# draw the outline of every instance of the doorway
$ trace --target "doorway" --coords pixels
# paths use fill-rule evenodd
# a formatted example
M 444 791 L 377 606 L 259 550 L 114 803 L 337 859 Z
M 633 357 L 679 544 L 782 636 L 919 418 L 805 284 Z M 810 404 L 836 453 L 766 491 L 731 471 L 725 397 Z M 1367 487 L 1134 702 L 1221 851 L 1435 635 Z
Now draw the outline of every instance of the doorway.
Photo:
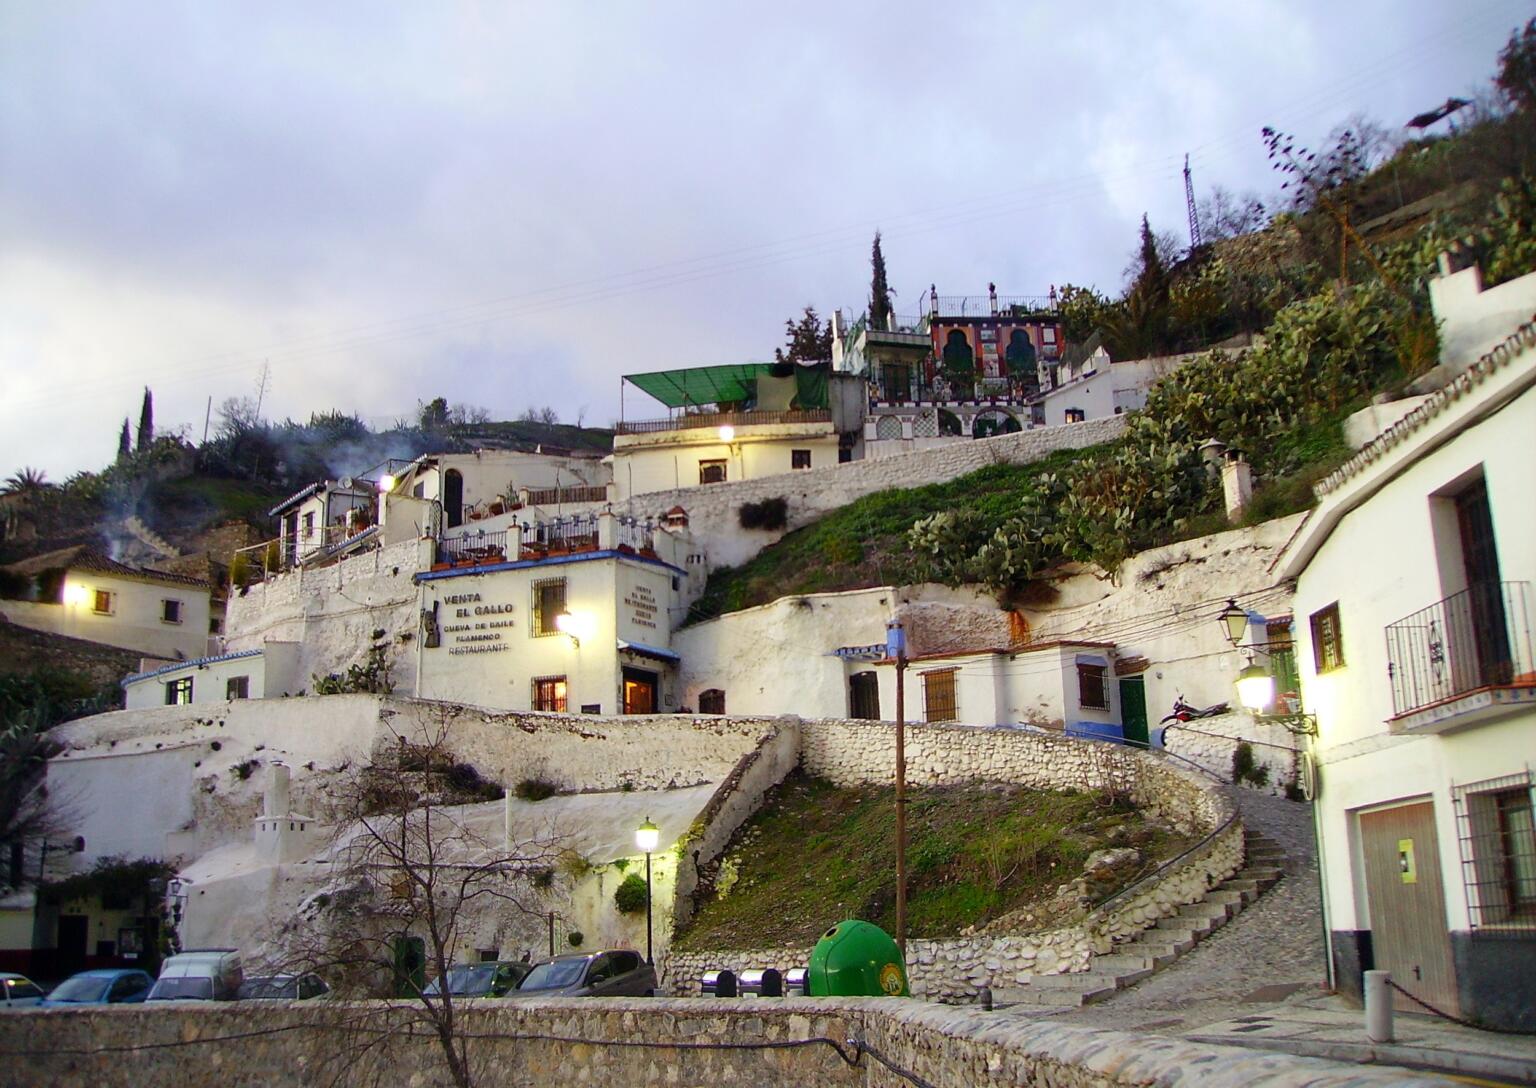
M 1375 967 L 1391 972 L 1393 979 L 1418 997 L 1452 1013 L 1459 1012 L 1457 989 L 1448 932 L 1433 802 L 1425 801 L 1360 814 L 1359 822 Z M 1404 1011 L 1420 1011 L 1406 998 L 1397 994 L 1396 1007 Z
M 622 670 L 623 696 L 623 713 L 627 715 L 636 714 L 653 714 L 657 712 L 658 674 L 654 672 L 625 666 Z
M 58 919 L 58 951 L 57 968 L 60 973 L 67 975 L 83 970 L 86 964 L 88 933 L 88 917 L 84 915 L 60 915 Z
M 1465 660 L 1466 654 L 1457 655 L 1458 690 L 1509 683 L 1512 678 L 1513 666 L 1500 572 L 1486 482 L 1480 477 L 1454 497 L 1468 599 L 1467 609 L 1450 609 L 1450 623 L 1465 622 L 1469 627 L 1455 633 L 1464 637 L 1452 641 L 1471 648 L 1473 660 Z
M 1123 734 L 1126 742 L 1134 746 L 1145 748 L 1149 746 L 1148 722 L 1146 710 L 1144 682 L 1141 674 L 1119 678 L 1119 687 Z
M 443 506 L 446 524 L 450 528 L 463 524 L 463 502 L 464 488 L 462 475 L 458 470 L 450 469 L 444 473 L 443 494 Z

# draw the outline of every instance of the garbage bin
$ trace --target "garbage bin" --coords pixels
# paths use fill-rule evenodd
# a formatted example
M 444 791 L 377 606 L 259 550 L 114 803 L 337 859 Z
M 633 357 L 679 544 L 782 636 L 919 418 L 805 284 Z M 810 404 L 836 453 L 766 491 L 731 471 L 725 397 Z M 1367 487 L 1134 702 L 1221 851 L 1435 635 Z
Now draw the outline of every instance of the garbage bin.
M 859 920 L 846 920 L 826 931 L 813 949 L 809 965 L 807 982 L 811 996 L 909 996 L 905 964 L 895 941 L 878 926 Z

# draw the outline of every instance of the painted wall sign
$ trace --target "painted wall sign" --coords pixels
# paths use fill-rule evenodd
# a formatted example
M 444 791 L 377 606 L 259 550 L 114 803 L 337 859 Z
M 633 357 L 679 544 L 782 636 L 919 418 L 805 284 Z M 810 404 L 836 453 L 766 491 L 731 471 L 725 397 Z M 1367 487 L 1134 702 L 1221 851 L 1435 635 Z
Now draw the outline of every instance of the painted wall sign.
M 511 648 L 505 639 L 504 630 L 514 627 L 514 620 L 510 616 L 516 607 L 510 602 L 486 601 L 479 592 L 444 595 L 442 604 L 452 607 L 452 615 L 441 627 L 442 640 L 448 644 L 449 655 L 457 655 L 505 652 Z
M 657 628 L 656 618 L 659 610 L 654 593 L 649 587 L 636 585 L 630 588 L 623 598 L 623 603 L 631 610 L 630 621 L 637 626 L 653 629 Z

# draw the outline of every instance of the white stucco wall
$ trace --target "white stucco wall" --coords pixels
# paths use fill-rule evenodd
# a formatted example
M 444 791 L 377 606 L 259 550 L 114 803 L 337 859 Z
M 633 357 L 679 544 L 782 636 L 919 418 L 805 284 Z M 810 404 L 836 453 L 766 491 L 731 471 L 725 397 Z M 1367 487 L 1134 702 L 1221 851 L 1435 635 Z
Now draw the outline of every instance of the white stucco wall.
M 1481 270 L 1474 266 L 1452 274 L 1432 278 L 1429 282 L 1431 304 L 1435 315 L 1440 320 L 1441 365 L 1454 371 L 1465 367 L 1502 340 L 1516 326 L 1531 319 L 1536 310 L 1536 272 L 1484 290 Z
M 203 657 L 208 653 L 210 608 L 208 588 L 191 585 L 142 581 L 86 570 L 69 570 L 65 578 L 62 604 L 6 600 L 0 601 L 0 613 L 16 625 L 135 651 L 147 656 L 170 659 Z M 172 624 L 163 620 L 164 601 L 181 602 L 181 620 Z M 100 614 L 94 611 L 96 590 L 112 593 L 110 613 Z
M 246 651 L 238 656 L 197 660 L 182 666 L 157 669 L 124 682 L 125 709 L 140 709 L 167 705 L 167 686 L 183 678 L 192 679 L 192 705 L 222 704 L 229 702 L 229 680 L 245 676 L 249 699 L 275 698 L 299 694 L 309 679 L 297 669 L 301 650 L 297 644 L 268 642 L 258 651 Z
M 1536 582 L 1536 510 L 1531 501 L 1531 471 L 1536 462 L 1536 354 L 1528 349 L 1465 386 L 1429 399 L 1422 425 L 1411 428 L 1412 416 L 1388 439 L 1367 447 L 1345 471 L 1325 482 L 1326 494 L 1279 569 L 1298 575 L 1296 598 L 1298 660 L 1305 703 L 1319 718 L 1317 749 L 1323 784 L 1317 815 L 1325 850 L 1324 876 L 1331 929 L 1371 928 L 1359 861 L 1358 817 L 1363 808 L 1419 798 L 1434 801 L 1449 925 L 1464 930 L 1469 921 L 1451 787 L 1515 773 L 1536 764 L 1536 712 L 1513 710 L 1499 721 L 1430 736 L 1392 736 L 1388 720 L 1394 714 L 1385 628 L 1466 588 L 1455 523 L 1446 494 L 1481 473 L 1488 491 L 1501 579 L 1506 582 Z M 1333 603 L 1338 605 L 1344 665 L 1318 674 L 1308 617 Z
M 620 434 L 615 437 L 612 469 L 617 498 L 621 501 L 643 493 L 699 487 L 700 461 L 725 460 L 728 482 L 748 481 L 793 471 L 792 450 L 810 450 L 812 469 L 838 464 L 838 438 L 831 423 L 787 423 L 768 425 L 739 425 L 731 442 L 720 441 L 717 428 L 689 428 L 646 434 Z

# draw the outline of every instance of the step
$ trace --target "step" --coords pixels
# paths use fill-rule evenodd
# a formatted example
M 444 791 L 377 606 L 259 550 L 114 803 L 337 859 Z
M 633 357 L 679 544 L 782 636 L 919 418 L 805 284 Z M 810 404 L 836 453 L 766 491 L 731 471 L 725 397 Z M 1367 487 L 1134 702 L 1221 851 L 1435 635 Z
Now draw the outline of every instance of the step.
M 1210 918 L 1225 922 L 1234 913 L 1225 902 L 1215 900 L 1208 894 L 1207 899 L 1180 907 L 1176 913 L 1180 916 L 1190 918 Z
M 1124 954 L 1159 957 L 1169 955 L 1176 956 L 1181 955 L 1192 949 L 1198 941 L 1194 934 L 1183 934 L 1166 928 L 1160 929 L 1155 927 L 1146 931 L 1138 938 L 1117 947 L 1115 952 Z
M 998 1006 L 1031 1006 L 1043 1008 L 1055 1008 L 1078 1007 L 1083 1003 L 1079 994 L 1068 991 L 1037 991 L 1026 988 L 1002 988 L 993 990 L 994 1004 Z
M 1030 976 L 1029 989 L 1041 991 L 1071 990 L 1090 991 L 1107 987 L 1118 988 L 1152 974 L 1151 970 L 1144 968 L 1129 972 L 1113 972 L 1100 970 L 1101 959 L 1096 957 L 1093 962 L 1093 969 L 1087 972 L 1066 973 L 1054 975 Z M 1135 974 L 1136 978 L 1127 980 L 1130 974 Z
M 1156 971 L 1171 964 L 1176 961 L 1180 953 L 1172 949 L 1165 952 L 1155 952 L 1151 950 L 1139 952 L 1122 949 L 1110 954 L 1095 956 L 1092 961 L 1095 971 L 1101 968 L 1115 972 Z
M 1222 886 L 1208 893 L 1204 901 L 1228 906 L 1230 913 L 1236 913 L 1258 896 L 1256 890 L 1247 892 L 1232 889 Z
M 1274 867 L 1256 866 L 1247 866 L 1236 874 L 1236 879 L 1247 879 L 1259 881 L 1267 886 L 1278 880 L 1283 874 L 1283 870 Z

